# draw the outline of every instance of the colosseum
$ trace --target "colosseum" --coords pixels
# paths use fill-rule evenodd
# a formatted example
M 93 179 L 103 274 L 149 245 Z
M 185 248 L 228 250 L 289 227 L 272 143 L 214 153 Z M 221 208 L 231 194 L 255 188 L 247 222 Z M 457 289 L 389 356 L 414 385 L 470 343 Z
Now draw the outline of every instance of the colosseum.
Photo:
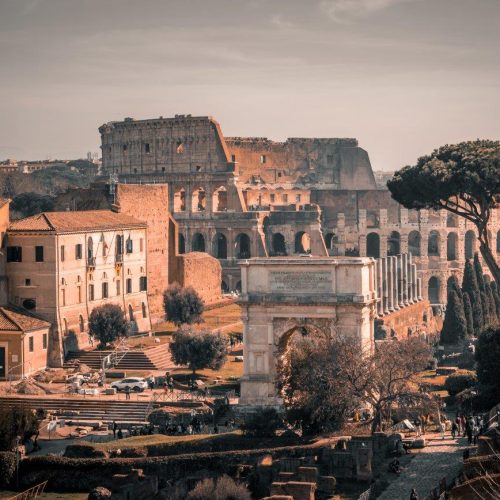
M 453 274 L 461 275 L 465 260 L 472 257 L 476 249 L 476 229 L 469 222 L 443 211 L 407 210 L 392 199 L 388 190 L 377 187 L 368 154 L 353 138 L 290 138 L 283 142 L 253 137 L 224 137 L 217 121 L 207 116 L 177 115 L 173 118 L 138 120 L 127 118 L 123 121 L 106 123 L 99 128 L 102 142 L 103 179 L 113 179 L 128 183 L 167 183 L 169 187 L 169 208 L 179 225 L 179 252 L 198 251 L 207 252 L 220 260 L 223 271 L 223 290 L 241 290 L 239 261 L 253 257 L 297 255 L 386 257 L 410 253 L 422 283 L 422 296 L 433 305 L 445 304 L 449 277 Z M 490 225 L 490 242 L 500 259 L 500 222 L 497 210 L 493 212 Z

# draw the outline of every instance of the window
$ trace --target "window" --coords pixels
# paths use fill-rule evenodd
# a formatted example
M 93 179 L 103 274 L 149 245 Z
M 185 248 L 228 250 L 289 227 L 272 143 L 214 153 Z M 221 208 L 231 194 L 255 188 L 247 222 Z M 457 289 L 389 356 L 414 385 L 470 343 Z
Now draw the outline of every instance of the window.
M 126 281 L 126 293 L 128 294 L 132 293 L 132 279 L 128 278 Z
M 77 295 L 78 303 L 81 303 L 82 302 L 82 298 L 81 287 L 79 284 L 77 287 Z
M 288 196 L 287 194 L 283 194 L 282 197 L 282 201 L 285 203 L 289 202 L 288 201 Z
M 66 293 L 65 289 L 61 289 L 61 298 L 62 306 L 65 306 L 66 304 Z
M 94 286 L 95 285 L 91 284 L 89 286 L 89 301 L 93 301 L 94 299 Z
M 116 255 L 122 255 L 123 253 L 123 236 L 121 235 L 117 235 L 116 238 L 116 246 L 115 251 L 116 249 Z
M 261 155 L 260 158 L 260 162 L 261 164 L 265 164 L 266 162 L 266 155 Z
M 281 178 L 282 174 L 281 172 L 278 172 L 277 175 L 278 178 Z
M 48 345 L 48 336 L 45 332 L 42 336 L 42 345 L 44 350 L 46 350 Z
M 149 143 L 145 143 L 145 153 L 148 154 L 150 153 L 150 145 Z
M 129 237 L 126 242 L 126 253 L 129 253 L 127 254 L 133 253 L 133 240 Z
M 275 202 L 275 194 L 270 194 L 270 200 L 271 202 Z
M 146 318 L 147 317 L 147 313 L 146 306 L 144 302 L 142 302 L 142 314 L 143 318 Z
M 25 280 L 25 286 L 31 286 L 31 279 L 27 278 Z
M 116 295 L 118 295 L 118 297 L 121 293 L 121 282 L 120 280 L 116 280 Z
M 147 277 L 143 276 L 139 278 L 140 290 L 141 291 L 147 291 Z
M 143 238 L 140 238 L 140 252 L 143 252 L 144 248 L 143 249 L 144 245 L 144 241 Z
M 23 300 L 22 305 L 25 309 L 29 310 L 33 310 L 36 309 L 36 300 L 31 298 L 29 298 Z
M 297 196 L 296 194 L 295 200 L 296 198 L 296 202 L 300 203 L 301 201 L 301 196 L 299 193 Z
M 102 298 L 108 298 L 108 284 L 107 282 L 103 282 L 102 285 Z
M 28 340 L 29 340 L 29 352 L 34 352 L 34 337 L 32 336 L 30 336 Z
M 75 259 L 78 260 L 82 259 L 82 244 L 76 244 L 75 247 Z
M 7 247 L 7 262 L 22 262 L 22 247 L 18 246 L 11 246 Z
M 162 170 L 160 171 L 165 172 L 165 167 L 162 167 Z
M 42 246 L 35 246 L 35 261 L 38 262 L 43 262 L 44 260 L 44 247 Z
M 63 245 L 61 245 L 60 250 L 60 258 L 61 262 L 64 262 L 65 260 L 65 246 Z
M 231 156 L 231 161 L 234 162 L 236 161 L 236 156 L 237 155 L 233 154 Z

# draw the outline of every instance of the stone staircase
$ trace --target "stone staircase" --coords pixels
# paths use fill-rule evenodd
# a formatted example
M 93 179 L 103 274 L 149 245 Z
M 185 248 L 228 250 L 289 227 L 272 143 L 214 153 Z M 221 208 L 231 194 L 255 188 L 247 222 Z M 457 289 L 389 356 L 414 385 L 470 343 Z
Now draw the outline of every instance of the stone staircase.
M 80 423 L 100 421 L 104 423 L 109 423 L 114 421 L 121 423 L 143 423 L 147 421 L 148 413 L 154 409 L 165 406 L 175 408 L 198 407 L 200 403 L 188 402 L 170 402 L 156 401 L 153 405 L 149 399 L 142 401 L 133 399 L 126 401 L 99 399 L 30 397 L 17 397 L 0 397 L 0 406 L 5 407 L 22 406 L 34 410 L 42 408 L 68 420 Z
M 147 371 L 156 370 L 165 370 L 174 366 L 167 344 L 157 346 L 142 350 L 129 350 L 118 354 L 119 361 L 115 368 L 122 370 Z M 78 351 L 69 353 L 64 366 L 69 367 L 72 361 L 77 360 L 89 366 L 89 367 L 97 370 L 101 368 L 103 358 L 115 351 L 108 350 L 102 351 L 94 350 L 92 351 Z

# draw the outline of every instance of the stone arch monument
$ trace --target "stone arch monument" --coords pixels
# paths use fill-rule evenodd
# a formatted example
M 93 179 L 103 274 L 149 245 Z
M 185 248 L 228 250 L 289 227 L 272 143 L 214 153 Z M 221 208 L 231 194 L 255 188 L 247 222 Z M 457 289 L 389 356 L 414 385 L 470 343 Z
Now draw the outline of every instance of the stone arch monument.
M 276 391 L 276 371 L 280 352 L 290 336 L 297 331 L 305 335 L 329 335 L 337 332 L 355 337 L 360 343 L 360 348 L 373 350 L 374 342 L 373 320 L 376 314 L 377 297 L 375 260 L 371 258 L 337 257 L 290 257 L 286 258 L 264 258 L 250 259 L 241 264 L 242 274 L 242 289 L 241 300 L 244 329 L 244 373 L 242 379 L 240 405 L 245 406 L 281 406 L 281 399 Z

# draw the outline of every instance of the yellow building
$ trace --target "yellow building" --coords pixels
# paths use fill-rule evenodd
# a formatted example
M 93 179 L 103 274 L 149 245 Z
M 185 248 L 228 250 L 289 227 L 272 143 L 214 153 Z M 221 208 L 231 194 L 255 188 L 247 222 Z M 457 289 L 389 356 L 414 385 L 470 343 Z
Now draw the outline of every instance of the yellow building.
M 49 366 L 61 366 L 65 352 L 89 346 L 88 318 L 95 307 L 108 303 L 118 304 L 126 314 L 134 332 L 147 332 L 151 330 L 147 293 L 147 224 L 129 215 L 108 210 L 41 213 L 12 223 L 7 230 L 6 255 L 6 274 L 8 278 L 8 302 L 50 322 L 53 326 L 48 341 Z
M 0 307 L 0 379 L 13 378 L 19 378 L 47 367 L 48 361 L 48 344 L 50 329 L 49 323 L 10 307 Z

